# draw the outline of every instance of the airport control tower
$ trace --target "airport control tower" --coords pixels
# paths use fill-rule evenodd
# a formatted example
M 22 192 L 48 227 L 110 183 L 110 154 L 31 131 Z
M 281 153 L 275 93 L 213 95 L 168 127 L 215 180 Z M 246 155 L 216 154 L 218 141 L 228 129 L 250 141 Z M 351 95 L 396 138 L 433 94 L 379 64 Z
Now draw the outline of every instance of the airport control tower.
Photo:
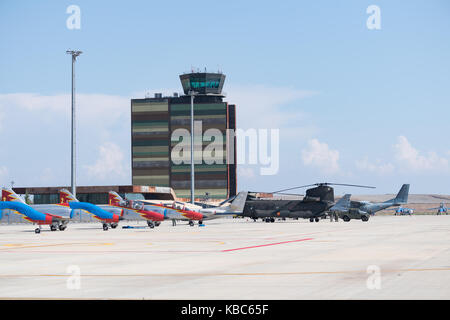
M 212 128 L 217 129 L 221 132 L 224 143 L 223 164 L 195 164 L 195 199 L 202 199 L 207 194 L 210 199 L 224 199 L 236 195 L 236 154 L 230 156 L 227 151 L 231 146 L 235 150 L 236 139 L 227 135 L 227 129 L 236 129 L 236 106 L 225 101 L 222 91 L 226 76 L 222 73 L 192 72 L 179 75 L 183 90 L 182 94 L 174 93 L 170 96 L 164 96 L 160 93 L 155 93 L 153 98 L 131 99 L 132 175 L 132 184 L 166 187 L 172 187 L 178 198 L 189 199 L 191 187 L 191 169 L 190 164 L 176 164 L 172 161 L 171 152 L 176 142 L 171 141 L 172 133 L 177 129 L 181 128 L 186 129 L 190 132 L 191 118 L 191 94 L 195 94 L 194 107 L 194 121 L 201 121 L 202 126 L 203 148 L 210 142 L 204 136 L 205 131 Z M 193 155 L 198 159 L 196 150 Z M 229 161 L 231 156 L 233 161 Z

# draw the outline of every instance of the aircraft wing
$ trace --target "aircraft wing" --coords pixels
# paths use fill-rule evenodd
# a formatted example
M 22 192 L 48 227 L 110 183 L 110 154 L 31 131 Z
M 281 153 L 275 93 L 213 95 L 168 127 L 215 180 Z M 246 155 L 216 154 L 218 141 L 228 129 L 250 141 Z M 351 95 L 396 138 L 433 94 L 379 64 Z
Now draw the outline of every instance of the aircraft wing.
M 47 215 L 52 217 L 53 218 L 53 222 L 54 221 L 69 222 L 71 220 L 70 217 L 64 217 L 49 213 L 46 213 Z
M 350 200 L 351 194 L 345 194 L 336 204 L 329 209 L 329 211 L 347 211 L 350 207 Z

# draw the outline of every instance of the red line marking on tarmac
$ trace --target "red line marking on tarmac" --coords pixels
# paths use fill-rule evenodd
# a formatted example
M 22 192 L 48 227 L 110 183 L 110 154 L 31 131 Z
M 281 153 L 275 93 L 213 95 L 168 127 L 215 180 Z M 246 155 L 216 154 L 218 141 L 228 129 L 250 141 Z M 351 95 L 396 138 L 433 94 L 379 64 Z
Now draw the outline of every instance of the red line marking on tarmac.
M 227 252 L 241 250 L 255 248 L 269 246 L 277 245 L 282 244 L 297 242 L 312 240 L 314 239 L 312 238 L 303 238 L 305 239 L 300 239 L 296 240 L 286 241 L 274 243 L 265 244 L 261 245 L 251 246 L 238 248 L 222 250 L 221 252 Z

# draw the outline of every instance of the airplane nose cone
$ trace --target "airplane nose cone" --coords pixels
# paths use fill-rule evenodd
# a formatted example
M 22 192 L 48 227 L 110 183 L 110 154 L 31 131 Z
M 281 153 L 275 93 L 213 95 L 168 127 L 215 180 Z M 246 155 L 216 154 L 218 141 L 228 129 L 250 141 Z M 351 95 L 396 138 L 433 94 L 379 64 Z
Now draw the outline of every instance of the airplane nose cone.
M 197 220 L 203 220 L 206 216 L 200 213 L 195 212 L 193 215 L 194 215 L 194 219 Z

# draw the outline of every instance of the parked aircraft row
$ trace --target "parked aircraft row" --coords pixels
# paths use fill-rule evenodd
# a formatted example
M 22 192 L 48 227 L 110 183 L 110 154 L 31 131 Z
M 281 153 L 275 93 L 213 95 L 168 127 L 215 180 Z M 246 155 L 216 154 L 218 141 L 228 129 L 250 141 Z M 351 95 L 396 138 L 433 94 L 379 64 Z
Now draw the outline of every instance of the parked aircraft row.
M 105 231 L 110 228 L 116 228 L 120 220 L 145 220 L 150 228 L 157 226 L 164 220 L 172 220 L 175 226 L 177 220 L 186 220 L 192 226 L 196 220 L 200 225 L 205 220 L 230 215 L 235 215 L 242 212 L 247 196 L 247 192 L 241 192 L 232 200 L 214 208 L 199 208 L 198 212 L 187 208 L 185 203 L 175 202 L 170 206 L 140 201 L 125 200 L 113 191 L 109 192 L 109 202 L 105 205 L 95 205 L 90 203 L 78 201 L 68 190 L 62 189 L 59 193 L 59 204 L 47 204 L 29 205 L 11 189 L 2 188 L 2 198 L 0 202 L 0 221 L 9 223 L 25 221 L 38 225 L 34 232 L 40 233 L 42 225 L 49 225 L 52 231 L 60 230 L 64 231 L 70 221 L 86 222 L 95 219 L 101 222 Z
M 187 221 L 192 227 L 196 220 L 200 226 L 206 220 L 227 216 L 238 216 L 249 217 L 255 220 L 259 218 L 267 222 L 274 222 L 276 218 L 304 218 L 314 222 L 331 215 L 340 216 L 345 222 L 354 219 L 369 220 L 370 216 L 381 210 L 395 210 L 395 214 L 413 214 L 412 209 L 402 207 L 408 202 L 409 184 L 404 184 L 401 188 L 396 197 L 384 202 L 374 203 L 367 201 L 351 201 L 351 194 L 346 194 L 338 202 L 334 202 L 334 192 L 331 183 L 319 183 L 306 191 L 306 196 L 301 200 L 258 200 L 247 192 L 241 192 L 236 196 L 223 202 L 219 206 L 204 208 L 177 201 L 165 202 L 158 202 L 146 200 L 132 200 L 124 199 L 114 191 L 109 192 L 108 204 L 98 205 L 79 201 L 66 189 L 59 190 L 59 204 L 35 205 L 27 205 L 22 198 L 9 189 L 2 189 L 2 198 L 0 202 L 0 222 L 18 222 L 24 220 L 38 225 L 34 232 L 39 233 L 42 225 L 49 225 L 51 230 L 66 230 L 68 222 L 75 221 L 84 222 L 96 220 L 102 223 L 103 229 L 116 228 L 120 220 L 145 220 L 150 228 L 158 227 L 163 220 L 171 220 L 174 226 L 177 220 Z M 437 208 L 439 213 L 446 213 L 447 209 L 443 203 Z M 397 207 L 392 209 L 386 209 L 390 207 Z

